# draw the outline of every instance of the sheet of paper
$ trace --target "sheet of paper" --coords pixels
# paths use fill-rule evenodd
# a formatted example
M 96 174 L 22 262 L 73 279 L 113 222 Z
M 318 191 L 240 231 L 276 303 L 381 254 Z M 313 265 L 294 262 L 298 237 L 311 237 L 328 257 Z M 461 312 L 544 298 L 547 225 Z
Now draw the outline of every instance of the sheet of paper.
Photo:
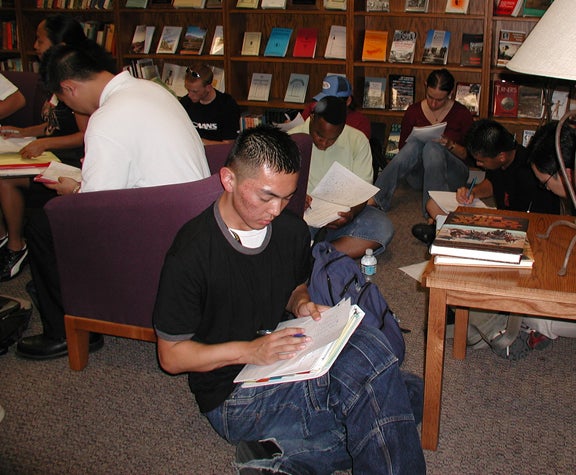
M 457 201 L 455 192 L 443 191 L 429 191 L 429 195 L 444 212 L 448 213 L 456 210 L 458 206 L 462 205 Z M 466 205 L 468 206 L 480 208 L 489 208 L 482 200 L 476 198 L 470 205 Z
M 422 274 L 426 267 L 429 261 L 425 261 L 399 268 L 402 271 L 411 277 L 421 283 L 421 278 Z
M 274 123 L 273 125 L 281 130 L 285 131 L 286 132 L 299 125 L 304 123 L 305 122 L 301 114 L 302 113 L 298 113 L 294 119 L 290 121 L 282 123 Z
M 18 152 L 27 145 L 36 139 L 36 137 L 8 138 L 4 138 L 0 136 L 0 153 L 11 153 Z
M 413 127 L 411 132 L 407 139 L 407 141 L 414 139 L 419 140 L 422 142 L 428 142 L 428 141 L 440 139 L 446 128 L 447 122 L 442 122 L 440 123 L 423 127 Z
M 35 177 L 34 181 L 45 183 L 57 183 L 60 176 L 61 177 L 68 177 L 73 179 L 78 182 L 82 181 L 81 169 L 65 164 L 58 162 L 51 162 L 47 169 L 45 170 L 39 175 Z
M 349 206 L 340 205 L 323 200 L 319 198 L 314 198 L 311 206 L 305 210 L 304 219 L 310 226 L 317 227 L 322 227 L 334 221 L 339 218 L 338 212 L 345 212 L 350 210 Z

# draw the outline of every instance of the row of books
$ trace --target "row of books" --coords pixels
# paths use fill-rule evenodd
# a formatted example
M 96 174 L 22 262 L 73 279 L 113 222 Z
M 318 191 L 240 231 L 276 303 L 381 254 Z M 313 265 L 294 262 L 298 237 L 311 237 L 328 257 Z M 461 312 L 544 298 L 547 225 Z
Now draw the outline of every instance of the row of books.
M 446 13 L 467 14 L 469 9 L 469 0 L 446 0 L 445 11 Z M 404 11 L 418 13 L 427 13 L 429 8 L 429 0 L 405 0 Z M 366 11 L 373 11 L 390 12 L 390 0 L 366 0 Z
M 554 0 L 495 0 L 494 9 L 494 15 L 503 16 L 514 16 L 537 17 L 543 16 L 545 12 L 552 2 Z
M 125 6 L 127 8 L 147 8 L 148 6 L 155 7 L 164 7 L 171 6 L 175 8 L 194 8 L 198 9 L 211 8 L 222 8 L 222 0 L 149 0 L 127 0 Z
M 12 50 L 18 48 L 17 37 L 17 28 L 16 21 L 2 21 L 0 24 L 1 46 L 3 50 Z
M 36 7 L 44 9 L 112 9 L 113 5 L 113 0 L 36 0 Z
M 208 30 L 200 26 L 192 25 L 187 27 L 185 32 L 183 26 L 164 26 L 156 48 L 156 54 L 175 54 L 177 51 L 180 54 L 199 55 L 203 52 L 207 31 Z M 137 25 L 129 48 L 129 54 L 148 54 L 151 48 L 156 27 L 152 25 Z M 216 25 L 209 55 L 224 55 L 223 25 Z M 180 51 L 177 50 L 181 44 Z
M 94 41 L 103 47 L 112 54 L 116 53 L 115 49 L 116 41 L 116 31 L 115 24 L 110 22 L 102 22 L 95 20 L 81 22 L 85 35 L 90 39 Z

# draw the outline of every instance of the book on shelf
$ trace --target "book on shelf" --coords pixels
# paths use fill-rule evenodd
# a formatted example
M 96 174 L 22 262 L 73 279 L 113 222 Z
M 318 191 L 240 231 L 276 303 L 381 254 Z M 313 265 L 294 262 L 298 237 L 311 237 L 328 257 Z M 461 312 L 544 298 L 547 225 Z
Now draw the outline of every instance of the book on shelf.
M 323 0 L 323 5 L 325 9 L 332 10 L 341 10 L 345 11 L 347 7 L 346 6 L 346 0 Z
M 437 234 L 430 248 L 430 255 L 441 255 L 519 264 L 527 240 L 528 218 L 476 212 L 462 212 L 456 211 L 450 213 Z
M 314 58 L 316 50 L 318 35 L 318 28 L 303 28 L 305 27 L 297 29 L 293 52 L 293 57 Z
M 262 33 L 253 31 L 244 32 L 242 47 L 241 51 L 241 55 L 255 56 L 259 55 Z
M 525 129 L 524 131 L 523 129 L 522 140 L 522 145 L 527 148 L 529 144 L 536 131 L 532 129 Z
M 240 8 L 257 9 L 259 4 L 259 0 L 238 0 L 236 4 L 236 8 Z
M 522 12 L 523 8 L 524 0 L 494 0 L 494 15 L 501 16 L 518 16 Z
M 171 5 L 175 8 L 190 8 L 203 9 L 205 6 L 206 0 L 173 0 Z
M 520 84 L 518 88 L 518 106 L 517 117 L 522 118 L 528 118 L 541 119 L 543 114 L 544 106 L 544 95 L 542 87 L 531 86 Z
M 203 28 L 199 26 L 188 26 L 184 35 L 182 43 L 182 47 L 179 54 L 194 55 L 201 55 L 203 48 L 207 31 Z
M 125 7 L 126 8 L 143 8 L 143 9 L 147 8 L 148 4 L 148 0 L 126 0 Z M 38 7 L 41 8 L 43 7 Z
M 551 107 L 550 111 L 551 113 L 551 120 L 560 120 L 567 111 L 570 98 L 570 91 L 568 87 L 558 87 L 553 90 L 551 98 Z
M 223 93 L 225 92 L 225 69 L 212 65 L 211 67 L 213 74 L 212 87 L 218 90 Z
M 364 82 L 363 108 L 380 109 L 385 109 L 386 77 L 365 77 Z
M 159 54 L 175 54 L 179 44 L 180 38 L 183 28 L 182 26 L 164 26 L 162 32 L 157 48 L 156 53 Z
M 390 4 L 389 0 L 367 0 L 366 3 L 366 11 L 369 12 L 389 12 L 390 10 Z
M 319 182 L 310 193 L 312 200 L 311 204 L 304 213 L 304 219 L 309 226 L 320 228 L 333 221 L 339 218 L 339 212 L 347 212 L 353 207 L 358 205 L 366 201 L 379 191 L 378 188 L 362 179 L 338 162 L 333 162 L 329 169 Z
M 468 267 L 486 267 L 495 268 L 518 269 L 532 269 L 534 262 L 534 256 L 529 242 L 527 238 L 525 245 L 519 264 L 476 259 L 439 255 L 434 256 L 434 264 L 439 265 L 452 265 Z
M 103 31 L 99 32 L 99 36 L 98 43 L 103 46 L 106 51 L 110 52 L 113 56 L 116 55 L 116 45 L 115 36 L 116 28 L 114 23 L 105 23 Z M 147 34 L 145 44 L 145 51 L 147 47 L 149 52 L 149 50 L 152 37 Z M 104 38 L 100 39 L 100 34 L 102 34 Z M 154 30 L 152 30 L 151 35 L 152 35 Z
M 401 123 L 392 123 L 389 134 L 387 140 L 385 151 L 385 159 L 389 161 L 397 155 L 399 151 L 399 146 L 401 127 Z
M 422 63 L 428 64 L 447 65 L 448 52 L 451 34 L 450 31 L 442 30 L 428 30 L 427 36 L 425 42 L 422 60 Z
M 212 55 L 224 55 L 224 42 L 223 29 L 223 25 L 217 25 L 215 28 L 214 34 L 213 36 L 209 54 Z
M 496 117 L 517 117 L 518 109 L 518 84 L 513 83 L 500 80 L 495 80 L 493 86 L 493 115 Z
M 251 78 L 251 82 L 247 100 L 262 101 L 268 101 L 271 87 L 272 77 L 272 73 L 253 73 Z
M 528 17 L 542 17 L 552 2 L 554 0 L 524 0 L 523 16 Z
M 414 59 L 417 36 L 416 31 L 402 30 L 395 30 L 392 40 L 389 56 L 389 62 L 394 63 L 405 63 L 409 64 L 413 63 Z
M 261 8 L 264 9 L 286 9 L 286 0 L 262 0 L 261 3 Z
M 480 100 L 481 84 L 477 83 L 461 82 L 457 82 L 455 90 L 455 100 L 465 106 L 475 116 L 479 116 L 480 104 Z
M 325 58 L 330 59 L 346 59 L 346 26 L 332 25 L 330 29 L 325 52 Z
M 129 49 L 129 54 L 144 54 L 144 48 L 146 36 L 146 25 L 136 25 L 135 29 Z
M 323 311 L 321 319 L 315 320 L 310 317 L 304 317 L 297 320 L 287 320 L 279 323 L 275 331 L 293 327 L 304 328 L 303 333 L 313 339 L 293 358 L 280 360 L 269 365 L 246 364 L 235 378 L 234 383 L 242 383 L 246 387 L 250 387 L 291 382 L 317 378 L 327 373 L 358 326 L 364 316 L 364 312 L 357 305 L 352 305 L 349 298 L 340 302 L 335 306 Z
M 386 61 L 386 56 L 388 35 L 388 31 L 374 30 L 365 30 L 362 54 L 362 61 L 375 61 L 382 62 Z
M 218 8 L 222 8 L 222 0 L 206 0 L 205 8 L 208 9 Z
M 248 112 L 242 112 L 240 119 L 240 129 L 241 131 L 261 125 L 265 123 L 265 118 L 263 114 L 254 113 Z
M 152 59 L 148 58 L 143 58 L 136 61 L 137 66 L 138 77 L 144 79 L 152 80 L 157 79 L 161 80 L 159 71 L 157 66 Z
M 162 72 L 161 80 L 167 87 L 173 91 L 176 96 L 181 97 L 185 96 L 188 92 L 185 87 L 185 82 L 186 66 L 185 66 L 164 62 Z
M 304 103 L 305 101 L 307 89 L 309 81 L 309 74 L 291 73 L 289 79 L 287 88 L 284 99 L 285 102 Z
M 405 0 L 405 11 L 408 12 L 424 13 L 428 12 L 429 0 Z
M 466 66 L 481 67 L 483 54 L 484 36 L 482 33 L 463 33 L 462 37 L 460 66 Z
M 149 6 L 154 8 L 155 7 L 162 8 L 171 7 L 172 5 L 172 0 L 150 0 L 149 2 Z
M 522 31 L 502 30 L 501 29 L 499 37 L 497 56 L 496 66 L 505 66 L 514 55 L 526 38 L 526 33 Z
M 446 3 L 445 12 L 448 13 L 467 14 L 469 7 L 469 0 L 447 0 Z
M 414 103 L 415 97 L 415 76 L 411 75 L 390 74 L 388 78 L 389 86 L 389 110 L 406 110 L 410 105 Z
M 264 56 L 281 57 L 285 57 L 288 49 L 289 44 L 293 29 L 291 28 L 273 27 L 270 34 L 268 41 L 265 47 Z

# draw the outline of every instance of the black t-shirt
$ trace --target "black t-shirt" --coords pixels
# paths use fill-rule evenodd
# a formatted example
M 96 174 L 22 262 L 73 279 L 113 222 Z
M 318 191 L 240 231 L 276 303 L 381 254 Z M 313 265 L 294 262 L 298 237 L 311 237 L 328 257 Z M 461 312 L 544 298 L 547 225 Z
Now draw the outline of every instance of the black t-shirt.
M 305 222 L 288 211 L 284 212 L 271 223 L 262 246 L 255 249 L 245 248 L 236 242 L 219 216 L 217 205 L 213 206 L 183 226 L 176 237 L 167 255 L 163 269 L 154 314 L 154 325 L 160 337 L 172 341 L 194 340 L 209 344 L 233 341 L 249 341 L 255 338 L 258 330 L 275 328 L 278 322 L 286 318 L 285 309 L 292 291 L 307 280 L 310 270 L 310 235 Z M 234 388 L 233 380 L 243 365 L 234 365 L 203 373 L 193 372 L 189 374 L 189 384 L 202 412 L 208 412 L 222 403 Z
M 486 177 L 493 185 L 493 195 L 498 209 L 518 211 L 528 211 L 552 214 L 560 214 L 560 199 L 551 192 L 541 188 L 527 160 L 527 150 L 522 146 L 517 144 L 515 159 L 507 169 L 487 170 Z
M 47 122 L 46 133 L 47 136 L 65 136 L 73 134 L 79 131 L 74 113 L 64 102 L 59 101 L 55 106 L 47 102 L 43 108 L 42 115 L 42 119 Z M 84 156 L 84 146 L 66 149 L 55 149 L 51 151 L 64 163 L 81 168 L 81 160 Z

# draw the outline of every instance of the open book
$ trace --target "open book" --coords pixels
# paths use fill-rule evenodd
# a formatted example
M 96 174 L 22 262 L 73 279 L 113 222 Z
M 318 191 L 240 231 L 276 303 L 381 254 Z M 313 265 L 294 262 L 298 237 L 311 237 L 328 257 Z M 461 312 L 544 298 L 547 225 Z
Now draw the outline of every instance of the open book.
M 409 141 L 414 139 L 419 140 L 422 142 L 427 142 L 433 140 L 437 140 L 441 138 L 446 128 L 447 122 L 440 122 L 442 123 L 434 124 L 429 126 L 417 127 L 413 127 L 411 132 L 407 139 Z
M 51 162 L 47 168 L 40 174 L 33 178 L 35 182 L 47 183 L 51 184 L 58 183 L 60 177 L 68 177 L 73 179 L 78 182 L 82 181 L 81 169 L 73 166 L 58 162 Z
M 293 358 L 286 360 L 280 360 L 273 364 L 264 366 L 249 364 L 245 365 L 233 382 L 243 382 L 245 386 L 257 386 L 282 383 L 316 378 L 323 375 L 328 371 L 359 324 L 364 316 L 364 312 L 357 306 L 352 304 L 349 299 L 340 302 L 335 306 L 323 312 L 320 320 L 316 321 L 310 317 L 306 317 L 280 322 L 276 330 L 293 327 L 303 328 L 305 335 L 312 338 L 305 349 Z
M 321 227 L 339 218 L 338 212 L 345 212 L 350 210 L 350 208 L 366 201 L 379 191 L 377 187 L 368 183 L 343 166 L 339 162 L 334 162 L 326 174 L 310 194 L 313 199 L 310 207 L 305 210 L 304 219 L 310 227 Z

